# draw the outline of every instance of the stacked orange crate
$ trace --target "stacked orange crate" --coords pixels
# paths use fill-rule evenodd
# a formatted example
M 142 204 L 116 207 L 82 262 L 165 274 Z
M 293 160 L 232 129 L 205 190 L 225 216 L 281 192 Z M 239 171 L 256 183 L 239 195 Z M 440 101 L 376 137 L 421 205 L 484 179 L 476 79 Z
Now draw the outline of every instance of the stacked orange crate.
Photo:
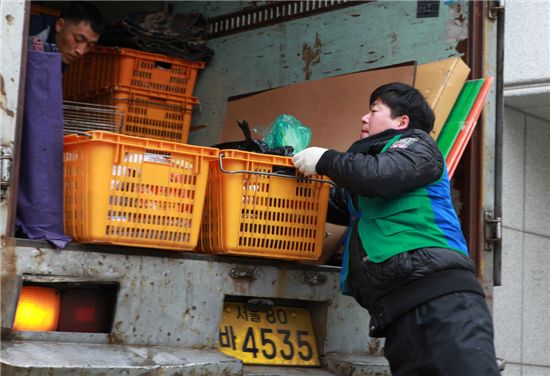
M 89 53 L 70 66 L 64 76 L 63 82 L 64 98 L 69 100 L 118 106 L 124 113 L 124 119 L 122 133 L 130 135 L 148 137 L 176 142 L 187 143 L 193 106 L 199 103 L 197 98 L 192 96 L 199 70 L 204 68 L 205 64 L 131 49 L 98 46 Z

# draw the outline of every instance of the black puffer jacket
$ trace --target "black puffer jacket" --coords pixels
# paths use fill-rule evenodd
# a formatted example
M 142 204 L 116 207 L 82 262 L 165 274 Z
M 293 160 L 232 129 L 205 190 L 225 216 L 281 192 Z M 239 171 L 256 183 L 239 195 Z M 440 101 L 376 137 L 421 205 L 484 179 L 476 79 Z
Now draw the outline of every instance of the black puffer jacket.
M 455 291 L 469 291 L 483 295 L 483 291 L 474 274 L 474 266 L 471 260 L 457 251 L 441 248 L 421 248 L 398 254 L 380 263 L 375 263 L 368 260 L 355 224 L 349 235 L 349 273 L 345 283 L 345 288 L 371 315 L 370 335 L 374 337 L 381 337 L 385 335 L 385 328 L 396 318 L 420 304 Z M 444 161 L 438 147 L 427 133 L 417 130 L 407 130 L 402 132 L 391 129 L 377 135 L 360 140 L 353 144 L 346 154 L 331 150 L 325 152 L 316 166 L 317 172 L 329 176 L 338 186 L 331 191 L 328 216 L 328 222 L 345 225 L 349 223 L 349 215 L 346 202 L 346 191 L 351 193 L 356 208 L 358 196 L 391 198 L 431 183 L 439 179 L 444 171 Z M 393 148 L 391 153 L 380 153 L 387 142 L 399 133 L 403 133 L 400 140 L 407 139 L 413 143 L 403 142 L 404 148 Z

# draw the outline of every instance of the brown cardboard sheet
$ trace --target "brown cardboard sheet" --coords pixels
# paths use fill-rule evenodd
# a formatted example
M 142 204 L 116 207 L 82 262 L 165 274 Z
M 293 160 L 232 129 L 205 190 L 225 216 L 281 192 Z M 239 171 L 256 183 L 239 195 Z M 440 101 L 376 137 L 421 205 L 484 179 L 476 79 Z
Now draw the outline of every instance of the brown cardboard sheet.
M 296 84 L 269 90 L 228 101 L 220 142 L 243 140 L 243 134 L 236 122 L 246 118 L 251 128 L 262 127 L 267 128 L 280 114 L 291 114 L 311 129 L 312 135 L 310 146 L 319 146 L 344 151 L 358 138 L 361 125 L 361 119 L 369 110 L 369 98 L 372 91 L 382 84 L 398 81 L 413 85 L 415 74 L 415 63 L 411 62 L 403 65 L 360 72 Z M 255 139 L 261 136 L 252 134 Z
M 464 63 L 460 57 L 451 58 L 418 65 L 416 70 L 415 87 L 422 93 L 433 110 L 435 115 L 435 120 L 434 127 L 430 135 L 436 140 L 444 125 L 461 91 L 470 72 L 470 68 Z

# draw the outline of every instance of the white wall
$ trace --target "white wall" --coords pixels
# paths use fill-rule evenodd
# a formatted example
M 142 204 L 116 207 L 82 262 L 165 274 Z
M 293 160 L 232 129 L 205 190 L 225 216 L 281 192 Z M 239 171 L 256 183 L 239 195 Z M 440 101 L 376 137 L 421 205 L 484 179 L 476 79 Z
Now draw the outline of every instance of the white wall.
M 550 0 L 505 0 L 505 49 L 504 76 L 506 85 L 517 85 L 528 82 L 544 82 L 550 84 Z
M 550 376 L 550 117 L 550 0 L 505 0 L 506 17 L 505 31 L 504 92 L 505 99 L 503 169 L 503 235 L 502 286 L 494 288 L 494 300 L 493 311 L 495 326 L 495 340 L 497 355 L 507 361 L 504 376 Z
M 505 359 L 507 364 L 504 376 L 550 376 L 550 163 L 550 123 L 506 106 L 504 120 L 503 214 L 503 255 L 502 286 L 494 288 L 494 303 L 493 310 L 495 326 L 495 340 L 497 355 Z
M 550 121 L 550 0 L 505 0 L 505 35 L 504 82 L 506 105 L 540 118 Z

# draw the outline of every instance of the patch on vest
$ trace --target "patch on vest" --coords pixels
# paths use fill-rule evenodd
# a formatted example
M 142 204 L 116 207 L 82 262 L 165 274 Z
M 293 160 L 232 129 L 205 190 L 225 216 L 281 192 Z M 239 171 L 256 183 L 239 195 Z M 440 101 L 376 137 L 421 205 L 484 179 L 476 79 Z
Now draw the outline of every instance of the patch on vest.
M 416 138 L 402 138 L 404 139 L 400 139 L 393 143 L 390 147 L 390 149 L 397 148 L 405 149 L 412 144 L 418 141 Z

